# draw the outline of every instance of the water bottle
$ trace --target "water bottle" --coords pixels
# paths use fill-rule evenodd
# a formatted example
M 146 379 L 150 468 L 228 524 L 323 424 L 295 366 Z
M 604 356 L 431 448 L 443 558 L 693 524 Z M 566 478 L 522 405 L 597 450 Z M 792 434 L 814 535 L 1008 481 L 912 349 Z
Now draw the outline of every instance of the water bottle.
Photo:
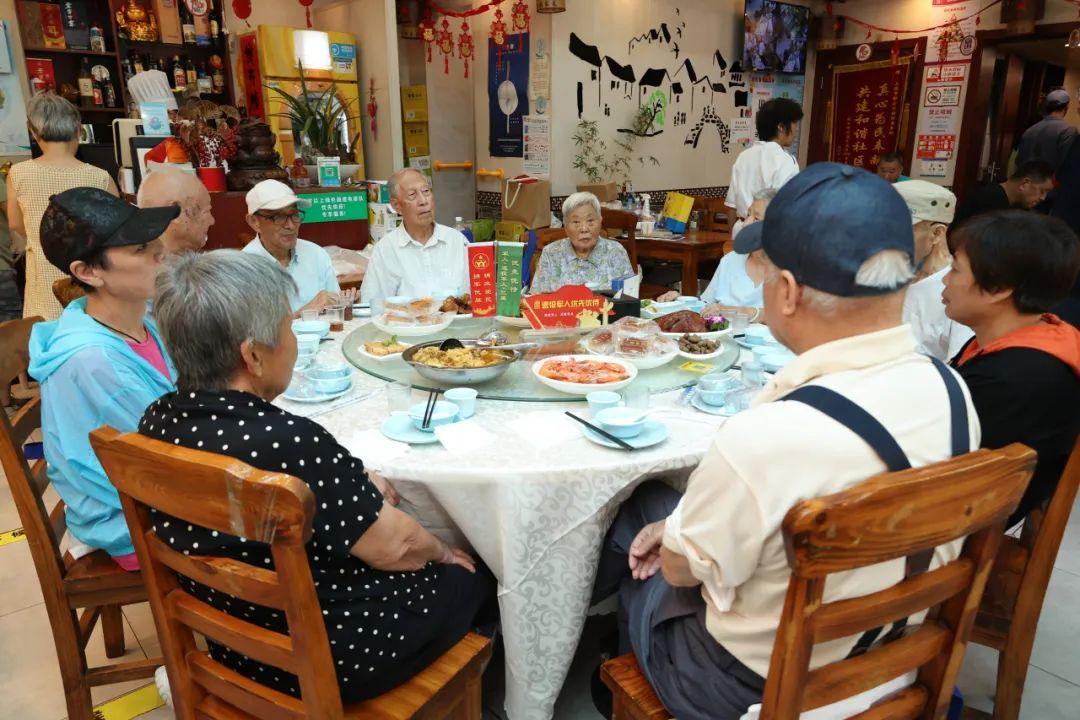
M 454 229 L 460 232 L 464 233 L 468 228 L 464 221 L 462 217 L 458 216 L 459 217 L 455 217 Z

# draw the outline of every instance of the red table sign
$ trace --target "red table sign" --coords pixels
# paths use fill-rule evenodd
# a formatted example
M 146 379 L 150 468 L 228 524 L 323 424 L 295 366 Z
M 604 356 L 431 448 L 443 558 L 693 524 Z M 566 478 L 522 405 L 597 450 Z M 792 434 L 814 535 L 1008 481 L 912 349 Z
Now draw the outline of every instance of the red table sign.
M 582 314 L 587 313 L 586 317 L 599 318 L 609 299 L 596 295 L 584 285 L 569 285 L 551 293 L 532 295 L 524 299 L 525 307 L 524 315 L 534 329 L 551 328 L 567 328 L 578 327 Z
M 473 243 L 468 246 L 471 303 L 474 317 L 490 317 L 496 314 L 495 262 L 494 243 Z

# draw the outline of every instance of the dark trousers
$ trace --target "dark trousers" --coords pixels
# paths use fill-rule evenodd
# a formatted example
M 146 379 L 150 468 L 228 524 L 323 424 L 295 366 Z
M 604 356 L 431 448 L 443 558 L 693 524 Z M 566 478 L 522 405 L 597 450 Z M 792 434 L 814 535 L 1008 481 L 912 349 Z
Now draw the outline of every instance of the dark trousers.
M 669 711 L 680 720 L 737 720 L 749 706 L 761 701 L 765 680 L 743 665 L 708 633 L 705 623 L 706 610 L 700 587 L 676 588 L 667 583 L 660 572 L 645 582 L 633 580 L 628 565 L 628 550 L 637 534 L 645 525 L 666 518 L 679 502 L 680 494 L 664 483 L 648 482 L 640 486 L 622 507 L 606 538 L 599 565 L 593 600 L 597 602 L 618 591 L 620 653 L 633 651 L 646 677 Z

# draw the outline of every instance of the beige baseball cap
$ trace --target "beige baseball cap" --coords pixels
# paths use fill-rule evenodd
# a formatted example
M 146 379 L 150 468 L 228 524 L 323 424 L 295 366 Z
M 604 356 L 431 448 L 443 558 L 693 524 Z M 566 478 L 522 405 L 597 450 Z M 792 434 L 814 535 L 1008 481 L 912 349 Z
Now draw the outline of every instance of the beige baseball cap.
M 258 183 L 249 190 L 245 197 L 249 216 L 259 211 L 268 210 L 279 210 L 294 204 L 301 209 L 305 209 L 311 206 L 311 201 L 297 196 L 291 187 L 277 180 L 267 179 Z
M 902 196 L 912 216 L 912 225 L 922 221 L 928 221 L 936 223 L 951 224 L 954 218 L 957 201 L 956 196 L 949 190 L 939 185 L 923 180 L 909 180 L 895 183 L 891 186 Z

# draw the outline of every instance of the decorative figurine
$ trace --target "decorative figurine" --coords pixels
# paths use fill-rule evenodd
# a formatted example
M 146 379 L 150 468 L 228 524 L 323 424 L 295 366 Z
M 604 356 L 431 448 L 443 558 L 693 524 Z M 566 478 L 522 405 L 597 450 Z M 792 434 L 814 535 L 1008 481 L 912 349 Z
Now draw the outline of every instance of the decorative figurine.
M 116 20 L 119 31 L 130 40 L 155 42 L 159 39 L 158 26 L 154 13 L 140 5 L 137 0 L 127 0 L 127 4 L 120 10 L 116 11 Z

